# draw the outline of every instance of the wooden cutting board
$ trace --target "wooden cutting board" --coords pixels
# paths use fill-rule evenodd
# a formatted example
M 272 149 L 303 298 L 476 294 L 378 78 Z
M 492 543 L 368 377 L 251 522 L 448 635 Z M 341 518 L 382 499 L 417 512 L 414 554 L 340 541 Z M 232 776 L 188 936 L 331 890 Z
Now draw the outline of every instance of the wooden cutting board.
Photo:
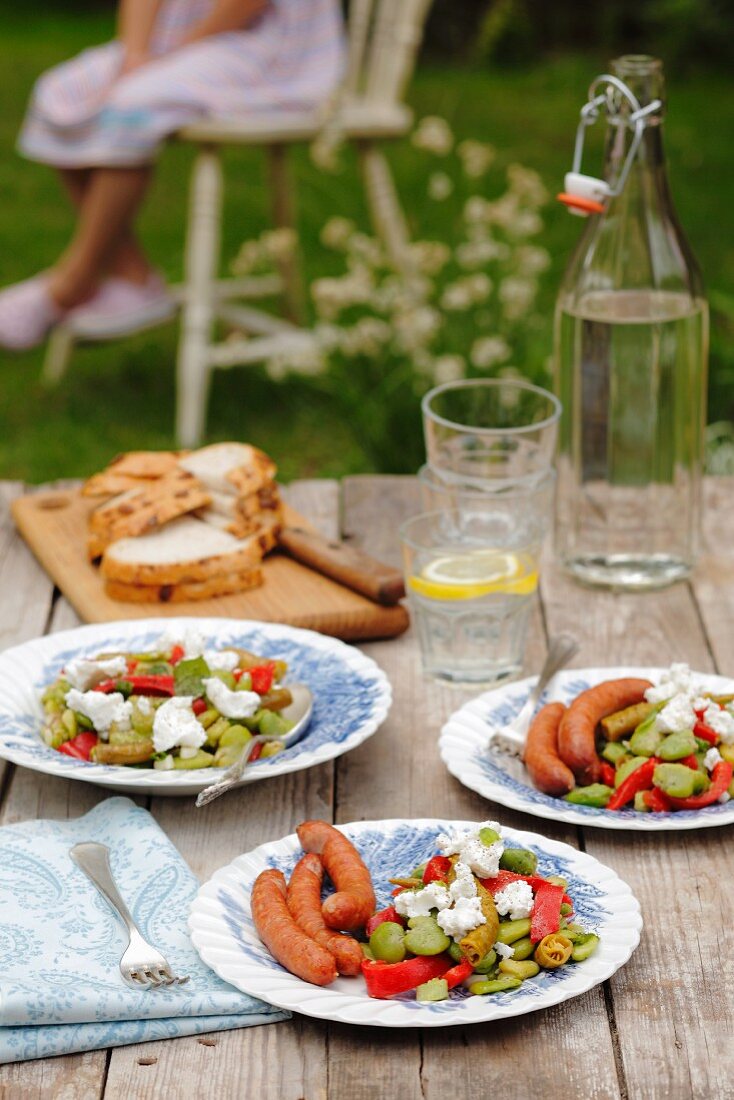
M 280 622 L 311 629 L 345 640 L 354 641 L 397 636 L 407 628 L 409 620 L 405 606 L 384 607 L 317 573 L 303 565 L 277 552 L 268 555 L 263 564 L 264 584 L 253 591 L 203 600 L 175 603 L 131 604 L 107 597 L 98 568 L 90 563 L 86 555 L 87 516 L 96 503 L 83 497 L 77 489 L 31 494 L 18 498 L 11 505 L 17 527 L 41 564 L 82 619 L 90 623 L 164 616 L 214 616 Z M 309 527 L 308 521 L 285 505 L 286 523 Z

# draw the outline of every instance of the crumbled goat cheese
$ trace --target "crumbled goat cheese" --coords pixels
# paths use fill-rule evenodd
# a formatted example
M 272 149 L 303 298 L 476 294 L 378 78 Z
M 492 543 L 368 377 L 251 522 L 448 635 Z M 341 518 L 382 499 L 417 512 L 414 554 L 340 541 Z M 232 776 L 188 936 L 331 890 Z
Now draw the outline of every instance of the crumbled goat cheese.
M 734 717 L 727 709 L 722 709 L 715 703 L 710 703 L 703 716 L 703 722 L 712 730 L 719 735 L 722 742 L 726 744 L 734 744 Z
M 727 803 L 731 797 L 728 792 L 725 791 L 717 800 L 718 803 L 723 804 Z
M 232 691 L 219 678 L 213 677 L 202 680 L 207 697 L 216 709 L 224 716 L 231 719 L 241 719 L 250 717 L 258 710 L 261 701 L 260 697 L 256 692 L 246 691 Z
M 197 749 L 206 741 L 206 732 L 198 721 L 191 708 L 193 696 L 174 696 L 164 702 L 156 711 L 153 726 L 153 742 L 156 752 L 168 752 L 176 746 L 187 746 Z
M 64 678 L 69 682 L 70 686 L 84 692 L 107 679 L 112 679 L 124 675 L 127 670 L 127 662 L 125 657 L 120 656 L 102 660 L 80 657 L 72 660 L 66 665 L 63 674 Z
M 149 716 L 152 712 L 152 705 L 149 698 L 145 696 L 136 697 L 136 703 L 139 714 L 143 716 Z
M 449 892 L 451 899 L 455 901 L 461 898 L 472 898 L 476 896 L 478 892 L 474 876 L 470 868 L 463 862 L 457 861 L 453 868 L 455 877 L 453 882 L 449 885 Z
M 658 731 L 665 733 L 672 733 L 692 729 L 697 720 L 690 698 L 684 694 L 676 694 L 657 715 L 655 721 L 655 726 Z
M 718 764 L 723 759 L 719 751 L 716 747 L 713 747 L 707 751 L 703 759 L 704 766 L 708 771 L 712 771 L 716 764 Z
M 676 695 L 682 694 L 690 698 L 699 690 L 694 688 L 692 682 L 692 675 L 689 666 L 684 663 L 674 663 L 669 670 L 666 670 L 662 673 L 658 684 L 646 690 L 645 695 L 646 701 L 653 704 L 662 703 Z
M 235 652 L 231 650 L 224 650 L 220 651 L 212 649 L 205 649 L 203 654 L 204 659 L 210 670 L 219 670 L 231 672 L 236 668 L 239 662 L 239 655 Z
M 503 959 L 514 957 L 515 948 L 510 945 L 505 944 L 498 941 L 494 945 L 494 950 L 499 957 Z
M 521 879 L 510 883 L 494 895 L 494 899 L 498 914 L 502 916 L 509 916 L 512 921 L 529 917 L 532 911 L 534 901 L 532 887 Z
M 472 832 L 459 832 L 448 834 L 440 834 L 437 839 L 437 846 L 444 855 L 450 856 L 456 854 L 461 862 L 465 864 L 480 878 L 494 877 L 499 871 L 499 861 L 504 851 L 504 845 L 501 839 L 490 846 L 484 845 L 479 838 L 479 831 L 486 827 L 494 830 L 497 834 L 501 834 L 500 824 L 494 821 L 481 822 Z
M 479 895 L 472 898 L 459 897 L 451 908 L 442 909 L 437 916 L 437 922 L 447 936 L 460 939 L 482 924 L 486 923 L 486 918 L 482 910 Z
M 430 915 L 432 908 L 442 910 L 448 908 L 451 902 L 449 891 L 442 883 L 435 881 L 416 891 L 404 890 L 395 897 L 394 906 L 399 914 L 408 918 Z
M 183 649 L 185 659 L 192 659 L 203 655 L 205 646 L 204 636 L 196 627 L 188 626 L 181 630 L 168 630 L 159 638 L 158 646 L 161 651 L 169 650 L 179 644 Z
M 96 691 L 82 692 L 75 688 L 71 688 L 65 697 L 67 707 L 83 715 L 91 721 L 96 731 L 100 733 L 108 732 L 113 723 L 121 730 L 129 727 L 132 704 L 125 700 L 123 695 L 117 692 L 108 694 Z

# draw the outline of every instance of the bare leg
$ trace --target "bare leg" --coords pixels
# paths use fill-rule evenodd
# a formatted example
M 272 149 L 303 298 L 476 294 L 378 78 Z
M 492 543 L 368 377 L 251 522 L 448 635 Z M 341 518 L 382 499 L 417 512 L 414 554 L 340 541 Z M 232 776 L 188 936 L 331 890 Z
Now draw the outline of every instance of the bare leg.
M 116 257 L 117 251 L 130 230 L 130 226 L 146 192 L 152 171 L 145 166 L 132 168 L 99 168 L 94 170 L 84 190 L 76 232 L 69 246 L 53 269 L 49 284 L 50 293 L 57 305 L 64 309 L 72 308 L 90 297 Z
M 141 285 L 145 283 L 151 272 L 151 265 L 131 226 L 124 232 L 114 253 L 111 257 L 107 268 L 107 272 Z M 95 170 L 90 168 L 81 169 L 59 169 L 59 175 L 73 204 L 77 209 L 81 209 Z

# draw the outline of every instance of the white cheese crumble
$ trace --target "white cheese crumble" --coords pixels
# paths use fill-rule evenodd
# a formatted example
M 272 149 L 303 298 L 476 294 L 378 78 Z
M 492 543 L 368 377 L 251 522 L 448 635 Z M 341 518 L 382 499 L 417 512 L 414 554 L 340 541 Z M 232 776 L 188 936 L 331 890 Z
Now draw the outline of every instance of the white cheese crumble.
M 202 680 L 207 697 L 216 709 L 224 716 L 233 719 L 241 719 L 250 717 L 258 710 L 261 701 L 260 697 L 256 692 L 246 691 L 232 691 L 219 678 L 213 677 Z
M 498 914 L 502 916 L 509 916 L 512 921 L 529 917 L 532 911 L 534 901 L 532 887 L 521 879 L 510 883 L 494 895 L 494 899 Z
M 84 692 L 107 679 L 113 679 L 124 675 L 127 671 L 127 661 L 125 657 L 119 656 L 101 660 L 81 657 L 71 660 L 65 667 L 63 675 L 72 687 Z
M 168 630 L 160 637 L 158 644 L 159 651 L 167 651 L 179 644 L 183 649 L 185 659 L 192 659 L 203 655 L 205 646 L 203 634 L 195 627 L 187 626 L 182 631 Z
M 396 895 L 394 905 L 398 913 L 407 918 L 430 915 L 432 909 L 444 910 L 452 903 L 447 887 L 437 880 L 416 891 L 406 890 Z
M 225 650 L 205 649 L 203 655 L 204 659 L 210 670 L 216 670 L 232 672 L 237 666 L 239 662 L 239 655 L 235 652 L 231 650 Z
M 688 730 L 692 730 L 697 720 L 690 697 L 681 693 L 674 696 L 657 715 L 655 721 L 655 726 L 658 731 L 665 733 L 673 733 Z
M 703 722 L 720 737 L 721 741 L 726 744 L 734 744 L 734 717 L 728 710 L 722 709 L 715 703 L 710 702 L 703 716 Z
M 467 865 L 479 878 L 495 877 L 499 870 L 499 861 L 504 851 L 504 845 L 501 839 L 489 846 L 483 844 L 479 837 L 480 829 L 489 828 L 501 835 L 501 828 L 498 822 L 492 821 L 481 822 L 472 832 L 457 832 L 449 834 L 440 834 L 437 839 L 437 846 L 444 855 L 450 856 L 456 854 L 461 862 Z
M 498 941 L 494 945 L 494 950 L 499 957 L 503 959 L 514 957 L 515 948 L 510 945 L 505 944 Z
M 481 909 L 481 900 L 478 895 L 471 898 L 459 897 L 454 903 L 453 907 L 441 910 L 437 916 L 437 922 L 446 935 L 460 939 L 487 921 Z
M 717 800 L 718 803 L 723 804 L 727 803 L 731 797 L 728 792 L 725 791 Z
M 108 694 L 96 691 L 82 692 L 75 688 L 71 688 L 65 697 L 66 704 L 70 709 L 83 715 L 91 721 L 96 731 L 100 733 L 104 733 L 109 731 L 113 723 L 120 729 L 129 728 L 132 704 L 124 699 L 123 695 L 117 692 Z
M 136 703 L 139 714 L 143 716 L 149 716 L 152 712 L 152 705 L 149 698 L 145 696 L 136 696 Z
M 154 769 L 162 771 L 174 770 L 174 757 L 170 754 L 154 761 L 153 765 Z
M 207 735 L 191 708 L 193 696 L 174 696 L 164 702 L 156 711 L 153 726 L 153 743 L 156 752 L 168 752 L 176 746 L 187 746 L 197 749 L 205 742 Z
M 722 757 L 719 751 L 716 747 L 713 747 L 707 751 L 703 759 L 704 766 L 708 771 L 712 771 L 716 764 L 722 761 Z
M 647 689 L 645 693 L 645 700 L 652 704 L 662 703 L 676 695 L 683 694 L 690 698 L 697 693 L 698 689 L 694 689 L 690 667 L 684 663 L 674 663 L 669 670 L 663 672 L 657 685 Z

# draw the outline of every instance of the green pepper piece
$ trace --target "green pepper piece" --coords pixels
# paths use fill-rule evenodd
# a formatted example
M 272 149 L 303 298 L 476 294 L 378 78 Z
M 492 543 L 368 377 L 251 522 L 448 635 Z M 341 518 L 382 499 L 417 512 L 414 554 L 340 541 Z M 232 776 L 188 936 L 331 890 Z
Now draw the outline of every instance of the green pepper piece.
M 416 1000 L 421 1003 L 436 1002 L 447 999 L 448 995 L 448 984 L 445 978 L 434 978 L 416 987 Z
M 500 868 L 518 874 L 529 876 L 535 875 L 538 861 L 537 856 L 530 850 L 519 848 L 506 848 L 501 857 L 499 863 Z
M 696 748 L 696 738 L 691 730 L 672 733 L 665 737 L 660 744 L 656 754 L 663 760 L 668 762 L 680 760 L 694 753 Z
M 646 757 L 640 756 L 634 756 L 620 765 L 616 770 L 615 779 L 615 788 L 618 788 L 625 779 L 635 770 L 646 763 Z
M 600 808 L 606 806 L 613 793 L 612 788 L 604 784 L 597 783 L 582 787 L 577 787 L 573 789 L 564 796 L 564 800 L 574 804 Z
M 615 766 L 625 760 L 628 756 L 627 750 L 623 744 L 619 742 L 607 742 L 602 750 L 601 754 L 602 758 Z
M 653 784 L 670 797 L 687 798 L 693 794 L 697 773 L 683 764 L 671 763 L 664 763 L 656 766 L 653 776 Z

